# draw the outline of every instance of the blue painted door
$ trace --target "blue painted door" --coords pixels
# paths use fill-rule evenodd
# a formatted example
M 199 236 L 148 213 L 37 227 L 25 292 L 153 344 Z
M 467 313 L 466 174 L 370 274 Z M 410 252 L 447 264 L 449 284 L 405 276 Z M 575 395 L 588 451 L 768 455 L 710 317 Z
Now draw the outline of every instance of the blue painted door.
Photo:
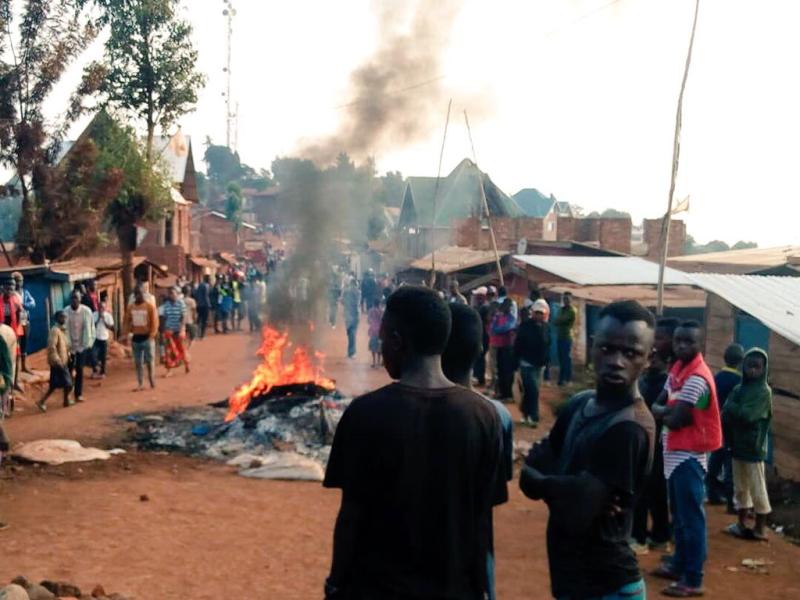
M 746 351 L 754 347 L 759 347 L 769 352 L 769 343 L 770 331 L 763 323 L 746 313 L 739 312 L 736 317 L 735 341 L 743 346 Z

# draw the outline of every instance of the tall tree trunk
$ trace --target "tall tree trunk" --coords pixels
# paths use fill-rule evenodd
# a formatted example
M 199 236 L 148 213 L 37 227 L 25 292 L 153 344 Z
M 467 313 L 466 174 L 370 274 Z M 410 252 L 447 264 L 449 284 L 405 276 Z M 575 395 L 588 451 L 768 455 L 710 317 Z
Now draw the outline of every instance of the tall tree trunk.
M 17 253 L 18 256 L 30 254 L 34 250 L 35 244 L 36 218 L 34 207 L 31 202 L 30 191 L 23 176 L 17 168 L 22 198 L 21 207 L 21 215 L 16 235 Z
M 134 286 L 134 273 L 133 258 L 136 245 L 136 228 L 135 224 L 128 224 L 117 227 L 117 233 L 120 247 L 122 262 L 122 277 L 124 304 L 127 305 Z
M 152 164 L 153 155 L 153 151 L 154 135 L 155 125 L 151 118 L 148 115 L 147 126 L 147 137 L 145 153 L 146 161 L 148 165 Z

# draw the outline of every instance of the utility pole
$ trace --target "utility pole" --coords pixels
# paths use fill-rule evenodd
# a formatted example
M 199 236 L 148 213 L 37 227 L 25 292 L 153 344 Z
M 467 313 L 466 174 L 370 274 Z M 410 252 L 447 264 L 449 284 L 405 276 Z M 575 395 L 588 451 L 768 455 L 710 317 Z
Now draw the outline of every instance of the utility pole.
M 682 111 L 684 94 L 689 72 L 699 10 L 700 0 L 696 0 L 694 17 L 681 85 L 677 105 L 673 146 L 673 154 L 670 185 L 667 209 L 662 223 L 661 234 L 661 243 L 657 292 L 657 312 L 659 316 L 663 315 L 664 278 L 669 247 L 670 224 L 673 211 L 673 202 L 679 163 L 680 149 L 680 136 L 682 124 Z
M 232 4 L 232 0 L 222 0 L 226 6 L 222 14 L 226 17 L 227 31 L 227 47 L 226 66 L 224 70 L 226 74 L 226 92 L 224 93 L 226 100 L 226 146 L 232 150 L 236 149 L 231 145 L 236 142 L 233 139 L 233 130 L 235 127 L 236 113 L 231 95 L 232 79 L 232 48 L 233 26 L 233 19 L 236 15 L 236 11 Z

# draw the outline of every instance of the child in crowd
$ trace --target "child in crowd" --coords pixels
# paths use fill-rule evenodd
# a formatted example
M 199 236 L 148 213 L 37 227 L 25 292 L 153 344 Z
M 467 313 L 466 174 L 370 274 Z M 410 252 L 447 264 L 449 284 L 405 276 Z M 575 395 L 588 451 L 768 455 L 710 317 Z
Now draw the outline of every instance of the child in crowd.
M 708 461 L 707 484 L 707 494 L 710 504 L 715 505 L 727 504 L 729 514 L 736 514 L 733 504 L 733 485 L 732 464 L 729 446 L 723 442 L 723 447 L 711 454 Z M 732 343 L 726 349 L 724 355 L 725 367 L 715 375 L 715 382 L 720 409 L 723 410 L 731 391 L 742 382 L 741 368 L 744 355 L 744 349 L 739 343 Z
M 48 340 L 47 357 L 50 368 L 49 388 L 35 406 L 42 412 L 47 412 L 46 401 L 55 390 L 63 389 L 63 403 L 64 407 L 70 406 L 75 403 L 68 399 L 73 387 L 73 381 L 69 369 L 69 341 L 65 330 L 67 319 L 65 311 L 58 311 L 55 316 L 55 323 L 50 332 Z
M 382 364 L 380 333 L 381 322 L 383 317 L 385 302 L 383 300 L 378 303 L 373 305 L 369 310 L 367 316 L 368 322 L 369 349 L 372 354 L 372 368 L 380 368 Z
M 92 351 L 94 364 L 93 368 L 92 379 L 100 379 L 105 378 L 108 353 L 108 346 L 115 324 L 112 314 L 107 309 L 105 303 L 101 301 L 98 306 L 98 310 L 93 313 L 96 334 L 95 341 Z
M 767 517 L 771 510 L 766 485 L 764 462 L 767 456 L 768 435 L 772 418 L 772 391 L 767 383 L 768 371 L 768 354 L 755 347 L 744 356 L 742 382 L 729 395 L 722 414 L 725 442 L 730 449 L 733 460 L 733 476 L 735 505 L 738 512 L 738 522 L 731 525 L 727 530 L 731 535 L 745 539 L 766 540 Z M 755 527 L 751 530 L 747 525 L 747 518 L 751 510 L 755 513 Z

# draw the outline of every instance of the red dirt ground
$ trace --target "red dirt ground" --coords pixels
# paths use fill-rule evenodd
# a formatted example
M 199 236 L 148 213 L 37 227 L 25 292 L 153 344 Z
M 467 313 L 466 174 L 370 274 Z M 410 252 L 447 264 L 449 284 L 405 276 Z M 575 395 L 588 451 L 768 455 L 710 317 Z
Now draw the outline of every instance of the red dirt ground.
M 107 462 L 58 467 L 6 466 L 0 486 L 0 513 L 13 526 L 0 534 L 0 582 L 22 573 L 34 579 L 65 579 L 90 589 L 96 584 L 144 600 L 243 598 L 319 599 L 330 559 L 332 530 L 340 495 L 313 483 L 256 481 L 236 476 L 228 466 L 178 456 L 132 452 Z M 108 447 L 122 438 L 127 424 L 112 417 L 132 412 L 206 403 L 221 399 L 246 378 L 255 363 L 255 340 L 242 333 L 209 338 L 193 347 L 193 373 L 159 380 L 156 392 L 134 393 L 132 367 L 120 359 L 111 365 L 111 376 L 101 384 L 90 383 L 86 404 L 63 410 L 54 398 L 49 414 L 34 414 L 29 403 L 6 426 L 14 442 L 46 438 L 71 438 Z M 707 598 L 800 598 L 800 549 L 775 536 L 768 545 L 735 541 L 719 533 L 729 519 L 718 508 L 710 508 Z M 497 510 L 495 517 L 499 598 L 513 600 L 549 598 L 549 583 L 544 536 L 547 511 L 543 504 L 527 501 L 512 482 L 510 502 Z M 344 357 L 344 333 L 325 329 L 323 347 L 328 354 L 328 371 L 346 394 L 357 394 L 388 381 L 384 372 L 372 369 L 365 351 L 351 362 Z M 749 573 L 740 565 L 744 558 L 762 558 L 771 562 L 768 575 Z M 648 581 L 652 597 L 658 597 L 659 581 Z M 642 560 L 646 568 L 653 567 L 658 557 L 651 555 Z M 365 328 L 361 328 L 360 348 L 366 348 Z M 530 429 L 519 433 L 530 440 Z

